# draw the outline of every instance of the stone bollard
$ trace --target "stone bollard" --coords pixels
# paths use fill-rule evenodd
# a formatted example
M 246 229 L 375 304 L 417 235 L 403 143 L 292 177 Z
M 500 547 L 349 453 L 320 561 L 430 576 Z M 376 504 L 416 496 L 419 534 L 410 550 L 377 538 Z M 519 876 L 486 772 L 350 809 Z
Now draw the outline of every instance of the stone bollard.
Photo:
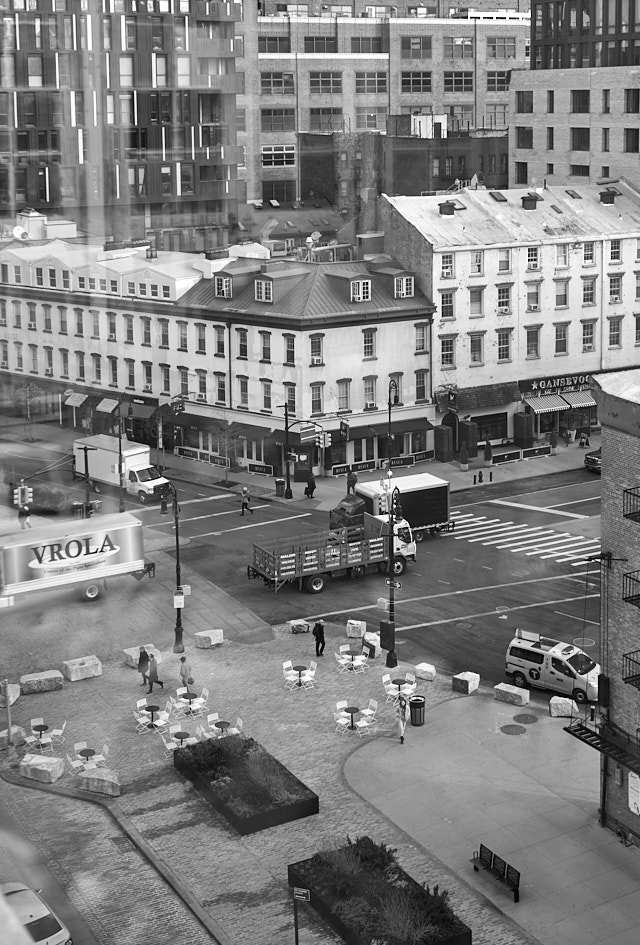
M 122 792 L 119 776 L 115 770 L 96 767 L 87 769 L 82 773 L 80 785 L 81 789 L 90 792 L 104 794 L 110 796 L 119 796 Z
M 47 783 L 53 783 L 63 775 L 64 771 L 64 764 L 63 759 L 57 757 L 32 754 L 29 753 L 24 755 L 20 763 L 19 770 L 21 776 L 27 778 Z
M 223 629 L 219 628 L 209 630 L 196 632 L 194 635 L 196 648 L 210 648 L 223 644 Z
M 70 681 L 75 681 L 100 676 L 102 675 L 102 664 L 96 655 L 63 661 L 63 673 L 66 679 Z
M 580 715 L 579 707 L 575 701 L 567 697 L 558 696 L 554 696 L 550 698 L 549 707 L 549 715 L 552 717 L 571 717 Z
M 417 678 L 429 681 L 433 681 L 436 677 L 437 673 L 435 668 L 433 665 L 426 662 L 422 662 L 414 666 L 414 671 Z
M 463 672 L 452 677 L 452 691 L 470 695 L 479 688 L 480 678 L 479 674 L 471 672 Z
M 498 701 L 500 701 L 518 706 L 524 706 L 529 703 L 530 695 L 530 690 L 503 683 L 494 686 L 494 698 Z
M 43 672 L 23 675 L 20 679 L 20 683 L 21 693 L 24 695 L 58 690 L 63 688 L 63 676 L 61 672 L 56 670 L 51 670 Z

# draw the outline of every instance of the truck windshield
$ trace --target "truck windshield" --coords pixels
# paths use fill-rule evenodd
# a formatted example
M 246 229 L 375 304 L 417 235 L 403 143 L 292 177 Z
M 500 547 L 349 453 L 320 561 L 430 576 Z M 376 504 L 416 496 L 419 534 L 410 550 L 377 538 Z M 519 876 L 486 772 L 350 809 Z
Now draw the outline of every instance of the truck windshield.
M 157 479 L 162 478 L 161 475 L 155 467 L 149 467 L 137 471 L 138 475 L 139 482 L 146 482 Z
M 578 675 L 585 675 L 592 671 L 597 665 L 591 658 L 584 653 L 576 653 L 575 655 L 569 658 L 568 662 Z

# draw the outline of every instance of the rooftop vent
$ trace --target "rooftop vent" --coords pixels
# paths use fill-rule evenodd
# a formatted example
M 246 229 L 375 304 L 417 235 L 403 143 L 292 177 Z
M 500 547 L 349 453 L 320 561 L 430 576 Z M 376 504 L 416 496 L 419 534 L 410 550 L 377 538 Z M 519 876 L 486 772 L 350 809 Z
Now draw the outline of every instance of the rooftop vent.
M 455 203 L 451 201 L 447 201 L 439 204 L 439 211 L 440 215 L 448 215 L 452 216 L 455 212 Z
M 535 211 L 537 203 L 537 196 L 528 194 L 522 197 L 522 209 L 526 211 Z
M 599 194 L 601 204 L 609 205 L 613 205 L 615 200 L 615 193 L 611 191 L 604 191 Z

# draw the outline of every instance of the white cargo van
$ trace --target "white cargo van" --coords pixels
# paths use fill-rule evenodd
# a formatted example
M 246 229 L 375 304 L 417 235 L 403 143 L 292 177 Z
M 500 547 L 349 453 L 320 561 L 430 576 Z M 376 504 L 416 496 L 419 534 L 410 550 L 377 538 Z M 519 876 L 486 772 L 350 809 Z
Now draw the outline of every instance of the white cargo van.
M 575 645 L 544 637 L 537 633 L 516 629 L 514 637 L 507 648 L 505 674 L 516 686 L 548 689 L 565 695 L 580 703 L 598 700 L 598 679 L 601 669 L 590 657 Z

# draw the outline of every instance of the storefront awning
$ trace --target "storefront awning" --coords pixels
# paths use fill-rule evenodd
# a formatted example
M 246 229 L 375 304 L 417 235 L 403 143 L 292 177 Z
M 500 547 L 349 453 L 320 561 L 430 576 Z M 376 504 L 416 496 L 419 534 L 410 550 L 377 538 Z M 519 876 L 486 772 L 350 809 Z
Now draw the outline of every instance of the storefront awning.
M 577 409 L 597 406 L 597 405 L 589 390 L 583 390 L 585 391 L 569 392 L 563 392 L 562 399 L 565 400 L 569 407 Z
M 433 425 L 425 418 L 417 418 L 394 422 L 392 416 L 391 431 L 392 436 L 410 432 L 419 432 L 433 430 Z M 350 432 L 350 439 L 357 437 L 362 437 L 379 436 L 384 437 L 388 435 L 388 423 L 378 423 L 365 426 L 351 427 Z
M 109 398 L 103 398 L 96 406 L 96 410 L 100 412 L 111 413 L 118 407 L 118 400 Z
M 522 400 L 537 414 L 561 411 L 569 409 L 569 404 L 559 395 L 553 394 L 551 395 L 545 395 L 537 397 L 533 396 L 525 396 Z
M 143 404 L 139 404 L 132 402 L 128 407 L 128 416 L 134 418 L 143 419 L 147 419 L 152 416 L 157 409 L 157 407 Z
M 86 400 L 88 395 L 74 392 L 75 393 L 70 394 L 65 401 L 66 406 L 76 407 L 80 407 Z

